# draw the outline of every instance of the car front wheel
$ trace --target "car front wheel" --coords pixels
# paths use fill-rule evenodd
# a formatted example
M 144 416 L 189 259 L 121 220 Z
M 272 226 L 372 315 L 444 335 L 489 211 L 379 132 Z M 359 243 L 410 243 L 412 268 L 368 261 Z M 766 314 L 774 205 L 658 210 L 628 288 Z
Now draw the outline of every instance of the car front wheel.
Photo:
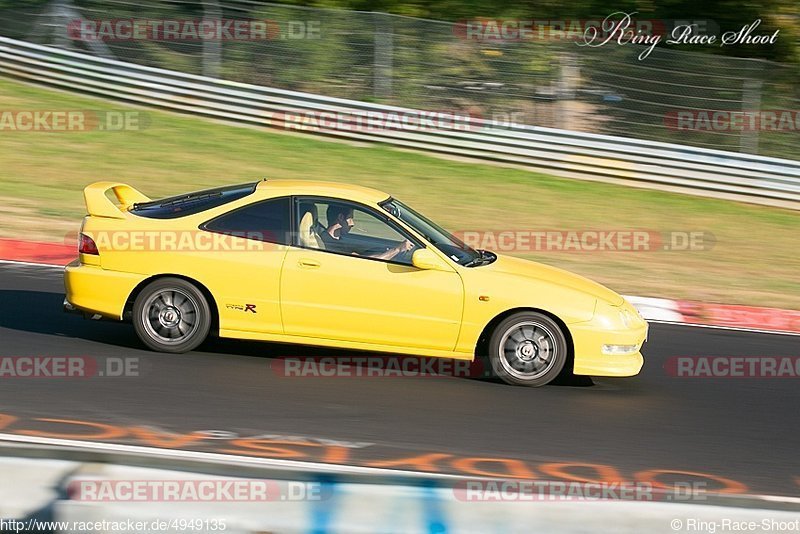
M 557 377 L 562 370 L 567 360 L 568 345 L 564 334 L 558 324 L 546 315 L 535 312 L 522 312 L 513 315 L 500 322 L 494 330 L 488 344 L 490 364 L 495 375 L 509 384 L 536 387 L 545 385 Z
M 153 350 L 162 352 L 181 353 L 192 350 L 201 344 L 208 335 L 211 324 L 211 312 L 207 300 L 197 287 L 187 281 L 177 278 L 164 278 L 155 281 L 146 286 L 135 299 L 132 318 L 136 333 L 143 343 Z

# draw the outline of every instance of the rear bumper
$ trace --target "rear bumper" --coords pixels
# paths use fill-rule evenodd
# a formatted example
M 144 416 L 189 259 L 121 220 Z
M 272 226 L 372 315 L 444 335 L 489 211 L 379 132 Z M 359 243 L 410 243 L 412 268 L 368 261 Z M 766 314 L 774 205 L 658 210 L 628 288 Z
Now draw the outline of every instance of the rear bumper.
M 63 303 L 63 311 L 67 313 L 79 315 L 86 319 L 98 320 L 105 318 L 101 315 L 96 313 L 91 313 L 77 308 L 70 303 L 65 296 Z
M 148 277 L 144 275 L 105 270 L 98 266 L 82 264 L 77 260 L 68 265 L 65 269 L 64 276 L 66 295 L 64 306 L 65 311 L 81 313 L 94 317 L 96 315 L 121 321 L 127 300 L 137 285 Z

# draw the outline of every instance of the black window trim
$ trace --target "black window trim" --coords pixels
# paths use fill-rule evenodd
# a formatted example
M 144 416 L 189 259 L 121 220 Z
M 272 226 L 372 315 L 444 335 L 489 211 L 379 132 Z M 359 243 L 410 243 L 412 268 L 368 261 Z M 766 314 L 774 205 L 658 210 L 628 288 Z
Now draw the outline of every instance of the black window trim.
M 301 246 L 299 239 L 299 220 L 297 220 L 297 210 L 301 202 L 310 200 L 330 203 L 335 202 L 355 205 L 386 223 L 400 234 L 417 246 L 423 248 L 427 248 L 427 244 L 406 231 L 403 227 L 399 225 L 386 214 L 379 211 L 368 205 L 353 200 L 319 195 L 296 195 L 292 197 L 293 201 L 293 205 L 291 211 L 292 224 L 291 228 L 292 242 L 289 246 L 304 250 L 309 250 L 316 251 L 348 257 L 368 260 L 408 267 L 413 267 L 413 264 L 399 262 L 388 259 L 375 258 L 364 256 L 347 254 L 330 250 Z
M 294 235 L 297 233 L 292 230 L 295 227 L 294 222 L 295 215 L 293 207 L 293 195 L 282 195 L 284 196 L 273 197 L 254 201 L 225 212 L 214 217 L 200 224 L 198 229 L 206 232 L 225 235 L 230 235 L 244 239 L 284 246 L 292 246 L 292 243 L 295 239 Z M 285 199 L 289 200 L 289 235 L 286 243 L 275 242 L 262 239 L 258 239 L 244 235 L 237 235 L 207 228 L 207 226 L 215 221 L 244 209 L 250 208 L 256 205 L 277 200 L 282 200 Z

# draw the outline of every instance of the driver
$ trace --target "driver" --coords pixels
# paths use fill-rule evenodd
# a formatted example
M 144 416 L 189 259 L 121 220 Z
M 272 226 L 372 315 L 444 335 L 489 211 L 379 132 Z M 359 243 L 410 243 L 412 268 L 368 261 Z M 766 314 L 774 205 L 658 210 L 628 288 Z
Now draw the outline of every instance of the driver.
M 327 207 L 326 215 L 328 225 L 320 236 L 326 250 L 347 254 L 360 255 L 377 259 L 391 259 L 404 252 L 412 250 L 414 246 L 408 239 L 404 240 L 396 246 L 381 253 L 373 254 L 360 254 L 354 250 L 352 245 L 348 245 L 346 237 L 354 226 L 354 208 L 343 205 L 332 204 Z

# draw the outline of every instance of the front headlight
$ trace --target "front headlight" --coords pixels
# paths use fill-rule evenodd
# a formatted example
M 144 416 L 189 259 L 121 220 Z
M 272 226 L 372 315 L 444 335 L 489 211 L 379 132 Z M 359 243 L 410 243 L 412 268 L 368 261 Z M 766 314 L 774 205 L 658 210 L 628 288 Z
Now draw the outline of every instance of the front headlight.
M 626 308 L 622 308 L 620 311 L 620 318 L 623 325 L 627 328 L 631 328 L 634 323 L 635 323 L 635 319 L 634 315 L 630 310 Z
M 624 307 L 614 306 L 602 301 L 598 301 L 596 305 L 594 317 L 595 322 L 605 328 L 611 330 L 629 329 L 625 321 L 630 319 L 625 317 L 624 311 L 625 311 Z
M 604 327 L 613 330 L 628 330 L 641 327 L 646 322 L 641 317 L 636 308 L 626 301 L 617 307 L 604 302 L 598 301 L 595 310 L 594 320 Z

